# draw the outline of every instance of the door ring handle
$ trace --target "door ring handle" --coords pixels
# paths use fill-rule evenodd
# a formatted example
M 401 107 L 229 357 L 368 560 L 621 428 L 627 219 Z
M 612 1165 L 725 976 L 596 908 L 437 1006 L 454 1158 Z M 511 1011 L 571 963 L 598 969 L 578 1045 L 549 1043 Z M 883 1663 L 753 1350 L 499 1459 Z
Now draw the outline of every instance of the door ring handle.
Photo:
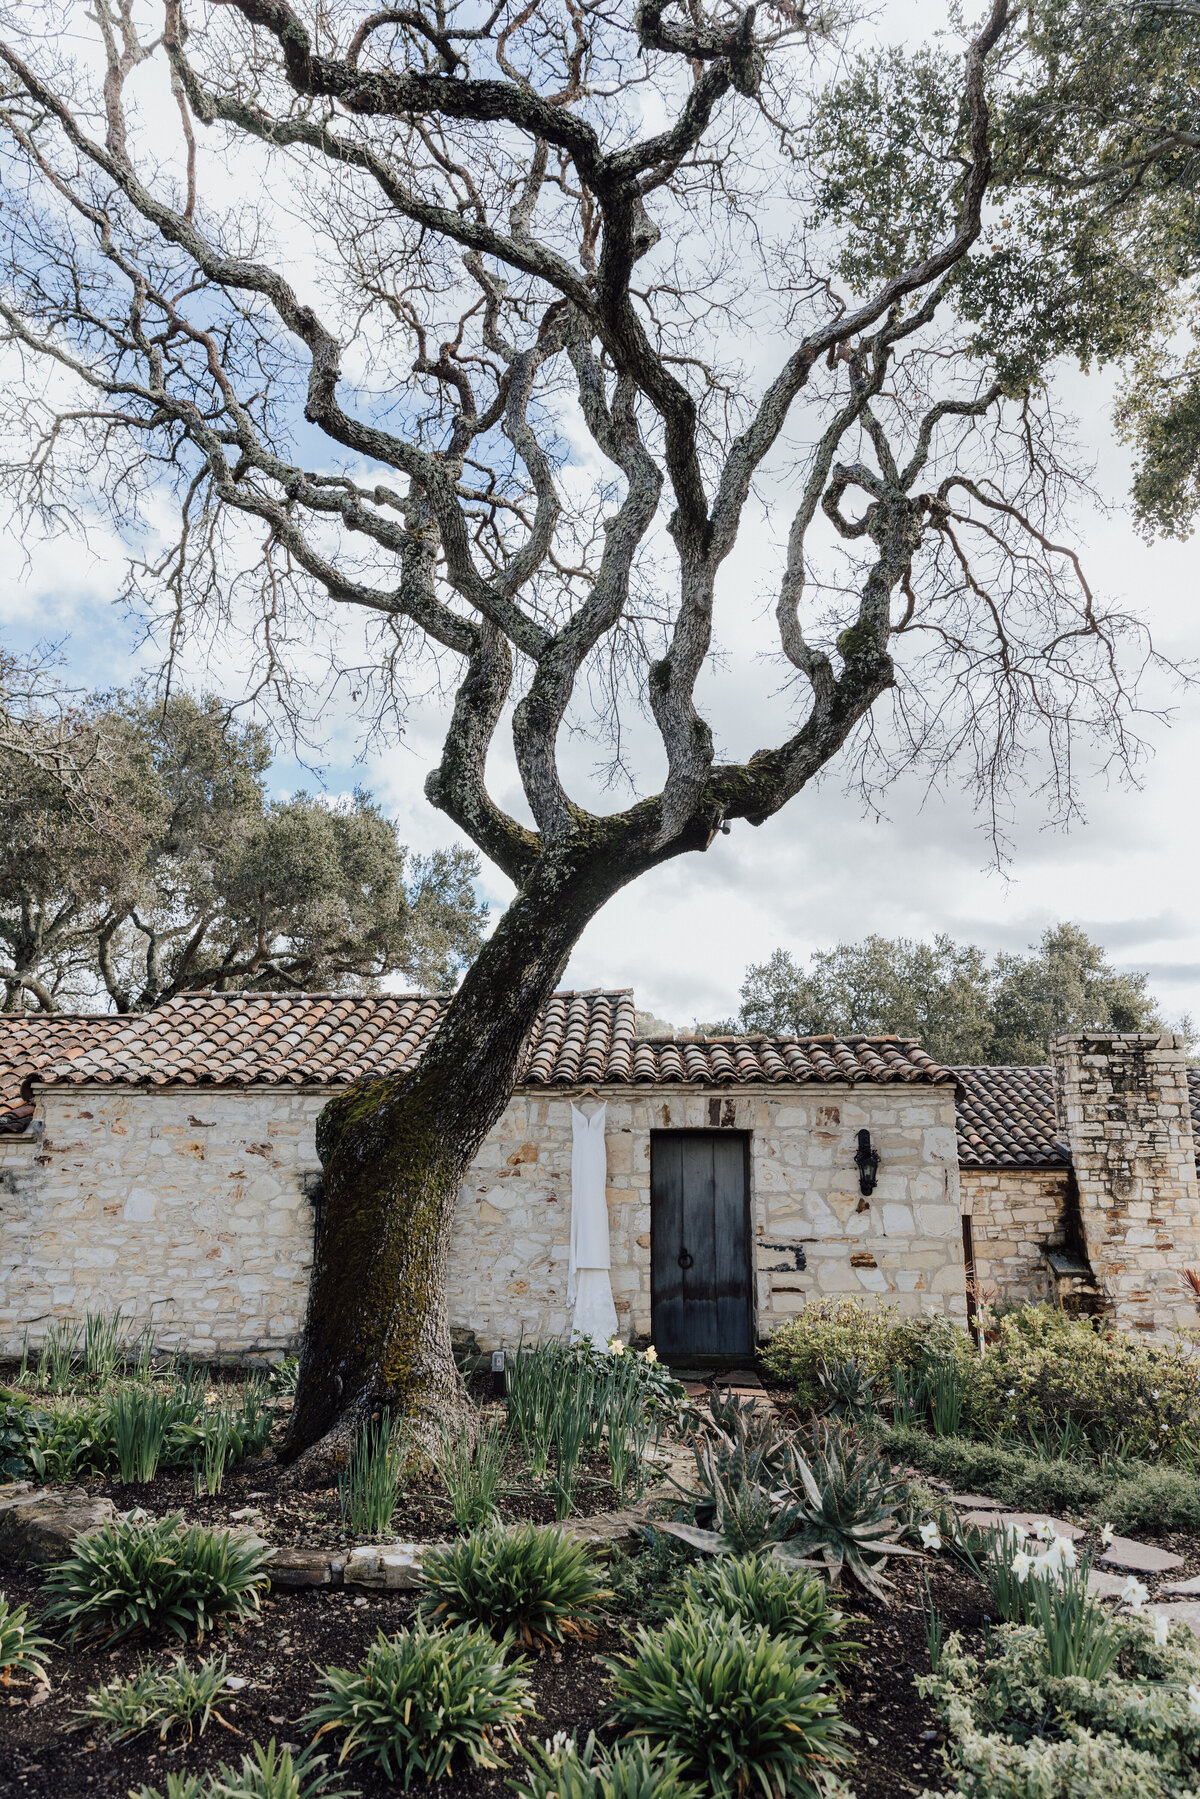
M 681 1268 L 686 1270 L 692 1266 L 694 1259 L 684 1247 L 680 1252 L 677 1259 L 678 1264 Z

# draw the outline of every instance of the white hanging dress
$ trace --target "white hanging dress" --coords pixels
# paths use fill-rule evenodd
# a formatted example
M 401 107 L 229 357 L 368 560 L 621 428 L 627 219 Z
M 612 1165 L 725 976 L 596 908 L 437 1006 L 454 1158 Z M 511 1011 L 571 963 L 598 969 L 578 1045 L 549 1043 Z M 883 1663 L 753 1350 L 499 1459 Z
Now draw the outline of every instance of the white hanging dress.
M 607 1172 L 605 1140 L 606 1104 L 602 1104 L 588 1117 L 572 1103 L 573 1150 L 572 1157 L 572 1202 L 567 1302 L 573 1308 L 571 1342 L 589 1339 L 601 1351 L 618 1332 L 618 1322 L 611 1288 L 609 1226 L 606 1198 Z

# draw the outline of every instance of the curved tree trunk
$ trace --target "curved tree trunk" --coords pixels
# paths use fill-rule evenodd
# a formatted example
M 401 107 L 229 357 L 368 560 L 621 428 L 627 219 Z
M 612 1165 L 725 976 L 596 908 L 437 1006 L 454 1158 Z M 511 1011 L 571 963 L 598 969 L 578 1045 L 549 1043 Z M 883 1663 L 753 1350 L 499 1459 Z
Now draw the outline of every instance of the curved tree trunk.
M 343 1462 L 357 1423 L 387 1406 L 405 1414 L 426 1442 L 434 1438 L 441 1423 L 468 1416 L 466 1389 L 453 1361 L 445 1292 L 451 1233 L 460 1186 L 485 1136 L 503 1112 L 519 1076 L 529 1036 L 586 923 L 635 870 L 620 872 L 592 851 L 597 873 L 542 861 L 472 965 L 417 1069 L 361 1082 L 330 1102 L 318 1119 L 317 1145 L 323 1168 L 324 1206 L 316 1243 L 298 1390 L 283 1458 L 300 1459 L 296 1479 L 324 1485 Z

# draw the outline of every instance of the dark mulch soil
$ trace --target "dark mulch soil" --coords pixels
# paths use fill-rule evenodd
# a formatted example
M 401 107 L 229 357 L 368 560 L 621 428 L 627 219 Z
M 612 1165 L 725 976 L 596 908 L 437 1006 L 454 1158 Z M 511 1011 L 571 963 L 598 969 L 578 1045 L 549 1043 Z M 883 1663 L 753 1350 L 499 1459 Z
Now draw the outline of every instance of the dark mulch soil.
M 294 1489 L 271 1454 L 228 1471 L 220 1496 L 195 1495 L 192 1469 L 162 1470 L 151 1483 L 127 1485 L 111 1479 L 86 1479 L 81 1482 L 89 1492 L 109 1497 L 120 1512 L 139 1506 L 156 1515 L 182 1510 L 187 1520 L 220 1526 L 233 1522 L 248 1523 L 269 1543 L 299 1547 L 343 1549 L 349 1544 L 373 1539 L 344 1529 L 336 1490 L 312 1494 Z M 430 1541 L 455 1533 L 450 1503 L 441 1481 L 433 1475 L 415 1480 L 402 1491 L 386 1537 L 390 1541 Z M 555 1519 L 555 1504 L 546 1482 L 533 1477 L 516 1447 L 510 1455 L 497 1496 L 499 1515 L 507 1522 L 549 1523 Z M 621 1501 L 609 1481 L 607 1456 L 600 1455 L 582 1463 L 573 1510 L 576 1516 L 620 1508 Z M 232 1514 L 248 1511 L 255 1516 L 235 1520 Z
M 302 1744 L 309 1739 L 297 1722 L 309 1706 L 322 1669 L 330 1665 L 352 1666 L 360 1662 L 380 1629 L 391 1632 L 411 1621 L 412 1599 L 399 1595 L 354 1596 L 347 1592 L 284 1595 L 267 1601 L 260 1621 L 205 1646 L 228 1654 L 230 1673 L 249 1677 L 250 1685 L 228 1698 L 220 1712 L 240 1736 L 211 1722 L 204 1736 L 189 1744 L 170 1739 L 162 1746 L 154 1735 L 112 1747 L 89 1729 L 72 1730 L 72 1718 L 88 1688 L 130 1673 L 147 1653 L 166 1662 L 178 1649 L 161 1640 L 53 1656 L 51 1697 L 32 1709 L 24 1696 L 14 1696 L 0 1712 L 0 1791 L 30 1799 L 121 1799 L 144 1784 L 161 1788 L 170 1769 L 200 1772 L 223 1761 L 237 1762 L 253 1740 Z M 528 1736 L 536 1741 L 558 1730 L 598 1728 L 607 1686 L 596 1657 L 621 1647 L 621 1633 L 608 1626 L 595 1641 L 529 1658 L 538 1717 L 530 1721 Z M 505 1793 L 507 1774 L 467 1770 L 434 1785 L 416 1784 L 409 1790 L 420 1799 L 456 1799 Z M 347 1778 L 369 1799 L 397 1792 L 378 1769 L 356 1763 Z M 11 1601 L 38 1603 L 38 1581 L 29 1575 L 5 1569 L 4 1586 Z

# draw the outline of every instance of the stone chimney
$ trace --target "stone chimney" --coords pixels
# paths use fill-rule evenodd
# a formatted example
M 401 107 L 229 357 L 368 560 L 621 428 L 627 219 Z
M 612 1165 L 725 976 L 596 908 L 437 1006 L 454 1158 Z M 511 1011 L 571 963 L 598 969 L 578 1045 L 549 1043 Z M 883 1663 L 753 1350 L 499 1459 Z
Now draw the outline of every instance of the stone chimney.
M 1099 1289 L 1115 1321 L 1123 1327 L 1160 1335 L 1198 1323 L 1196 1297 L 1183 1281 L 1183 1269 L 1200 1267 L 1200 1200 L 1183 1038 L 1170 1033 L 1128 1033 L 1103 1031 L 1056 1039 L 1052 1047 L 1058 1127 L 1070 1150 L 1076 1180 L 1083 1245 Z

